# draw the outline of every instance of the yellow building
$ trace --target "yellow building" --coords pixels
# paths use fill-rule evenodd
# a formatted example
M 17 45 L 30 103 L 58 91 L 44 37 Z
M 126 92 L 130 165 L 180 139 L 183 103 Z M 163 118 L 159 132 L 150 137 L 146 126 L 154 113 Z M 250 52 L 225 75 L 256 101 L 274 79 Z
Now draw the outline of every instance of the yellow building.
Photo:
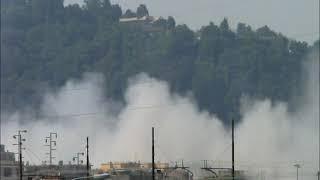
M 102 163 L 100 167 L 101 170 L 105 172 L 112 170 L 119 169 L 135 169 L 140 167 L 140 164 L 135 162 L 110 162 L 108 163 Z
M 164 169 L 169 168 L 169 163 L 166 163 L 159 162 L 155 163 L 155 168 L 158 169 Z M 152 163 L 141 163 L 140 167 L 143 169 L 151 169 L 152 167 Z
M 102 163 L 100 167 L 100 170 L 107 172 L 112 170 L 127 169 L 151 169 L 152 167 L 152 163 L 146 163 L 128 162 L 111 162 L 107 163 Z M 157 162 L 155 165 L 156 169 L 164 169 L 169 168 L 169 163 L 165 163 Z

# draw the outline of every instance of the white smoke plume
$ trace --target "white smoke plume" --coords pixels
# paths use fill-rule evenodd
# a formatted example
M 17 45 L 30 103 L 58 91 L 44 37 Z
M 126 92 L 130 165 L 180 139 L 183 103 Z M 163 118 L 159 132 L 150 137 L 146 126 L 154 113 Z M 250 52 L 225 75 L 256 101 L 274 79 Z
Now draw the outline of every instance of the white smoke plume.
M 21 128 L 29 131 L 23 136 L 27 139 L 26 144 L 25 159 L 31 163 L 38 164 L 47 159 L 45 155 L 48 148 L 44 146 L 44 138 L 51 132 L 58 132 L 55 164 L 58 160 L 71 161 L 76 152 L 85 152 L 85 139 L 88 135 L 90 139 L 90 153 L 92 161 L 95 167 L 99 167 L 100 163 L 112 161 L 136 161 L 151 162 L 151 127 L 155 127 L 156 159 L 160 161 L 171 162 L 184 159 L 186 165 L 199 164 L 201 160 L 208 159 L 211 166 L 230 166 L 231 156 L 231 135 L 230 130 L 225 128 L 219 119 L 205 111 L 200 111 L 191 98 L 170 93 L 168 84 L 143 74 L 138 75 L 130 79 L 128 88 L 125 95 L 125 105 L 121 106 L 103 95 L 105 83 L 101 74 L 84 74 L 82 81 L 71 80 L 57 92 L 48 92 L 44 98 L 41 111 L 44 117 L 31 119 L 25 124 L 17 123 L 22 119 L 33 116 L 22 113 L 9 114 L 2 113 L 2 119 L 7 118 L 1 125 L 1 141 L 10 151 L 15 151 L 13 135 Z M 288 112 L 287 104 L 282 102 L 272 103 L 268 99 L 260 100 L 244 99 L 241 107 L 243 119 L 237 125 L 235 142 L 236 168 L 248 171 L 253 177 L 252 179 L 276 179 L 283 180 L 295 178 L 295 163 L 301 164 L 301 175 L 304 180 L 315 179 L 318 168 L 319 152 L 319 60 L 318 56 L 313 56 L 309 62 L 305 87 L 305 95 L 299 102 L 299 110 L 295 112 Z

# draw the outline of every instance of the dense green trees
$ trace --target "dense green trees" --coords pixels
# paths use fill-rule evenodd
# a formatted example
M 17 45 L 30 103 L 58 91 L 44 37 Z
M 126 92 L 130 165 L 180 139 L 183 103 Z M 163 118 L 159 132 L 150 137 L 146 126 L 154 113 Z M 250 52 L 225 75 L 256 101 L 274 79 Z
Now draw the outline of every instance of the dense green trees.
M 185 25 L 176 25 L 174 17 L 161 18 L 148 26 L 119 23 L 119 17 L 141 17 L 149 14 L 145 5 L 140 5 L 135 12 L 128 10 L 123 13 L 119 6 L 111 4 L 109 0 L 94 0 L 86 1 L 83 7 L 76 5 L 63 6 L 63 0 L 1 0 L 1 110 L 13 110 L 27 105 L 38 106 L 41 99 L 42 91 L 47 88 L 57 88 L 61 86 L 70 78 L 78 78 L 85 72 L 102 72 L 107 80 L 106 95 L 115 99 L 122 100 L 126 85 L 127 78 L 141 72 L 146 72 L 155 77 L 168 81 L 174 92 L 183 93 L 192 92 L 200 108 L 205 109 L 227 121 L 232 117 L 239 117 L 239 103 L 241 96 L 246 95 L 261 98 L 267 97 L 273 100 L 289 101 L 292 93 L 299 93 L 299 86 L 301 74 L 301 63 L 311 47 L 303 42 L 291 40 L 282 35 L 271 30 L 266 26 L 254 30 L 246 24 L 239 23 L 235 32 L 230 29 L 227 19 L 223 20 L 220 25 L 210 24 L 195 32 L 191 30 Z

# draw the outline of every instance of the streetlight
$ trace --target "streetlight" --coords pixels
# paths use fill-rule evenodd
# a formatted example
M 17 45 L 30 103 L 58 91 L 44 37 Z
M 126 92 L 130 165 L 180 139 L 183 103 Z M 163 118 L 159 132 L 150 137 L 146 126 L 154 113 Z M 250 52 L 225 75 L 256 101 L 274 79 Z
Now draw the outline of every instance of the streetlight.
M 298 180 L 298 169 L 302 167 L 298 164 L 296 164 L 293 166 L 297 168 L 297 180 Z

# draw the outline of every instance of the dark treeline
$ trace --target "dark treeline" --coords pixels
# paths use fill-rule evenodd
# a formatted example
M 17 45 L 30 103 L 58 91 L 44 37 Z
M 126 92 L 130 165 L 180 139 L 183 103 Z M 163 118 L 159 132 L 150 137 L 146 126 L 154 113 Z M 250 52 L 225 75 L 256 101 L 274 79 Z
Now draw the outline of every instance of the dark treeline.
M 283 35 L 270 30 L 267 26 L 254 30 L 246 24 L 239 23 L 236 30 L 231 30 L 226 18 L 219 24 L 211 23 L 195 33 L 185 25 L 176 25 L 173 17 L 161 18 L 149 24 L 132 24 L 119 22 L 119 18 L 142 17 L 149 14 L 146 6 L 141 5 L 135 10 L 128 10 L 123 12 L 119 5 L 110 4 L 109 0 L 85 0 L 84 6 L 75 5 L 63 6 L 63 0 L 1 0 L 1 109 L 6 111 L 26 107 L 38 107 L 43 93 L 47 88 L 58 89 L 70 78 L 80 78 L 84 72 L 100 72 L 104 74 L 106 81 L 106 96 L 122 101 L 128 77 L 144 71 L 152 76 L 166 81 L 171 85 L 172 91 L 182 94 L 192 92 L 200 108 L 210 111 L 225 121 L 229 121 L 231 117 L 239 118 L 239 111 L 240 97 L 244 95 L 257 98 L 268 98 L 287 102 L 291 99 L 292 95 L 301 93 L 299 87 L 302 72 L 301 64 L 312 47 L 306 43 L 288 39 Z

